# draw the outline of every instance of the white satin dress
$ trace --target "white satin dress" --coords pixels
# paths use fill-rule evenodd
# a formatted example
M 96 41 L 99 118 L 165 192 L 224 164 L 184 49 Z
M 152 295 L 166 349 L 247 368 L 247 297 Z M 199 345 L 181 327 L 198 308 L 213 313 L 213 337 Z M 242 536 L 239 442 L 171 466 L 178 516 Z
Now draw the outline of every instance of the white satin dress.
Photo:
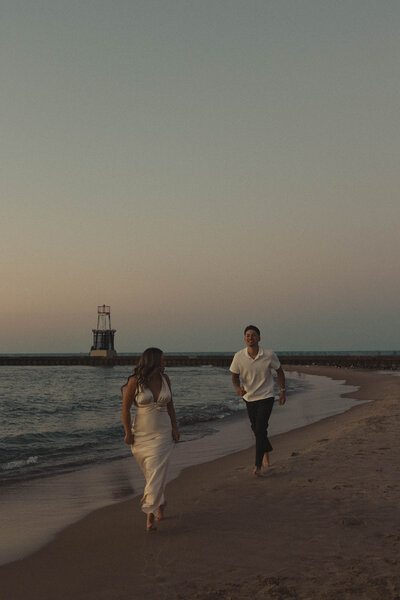
M 137 407 L 132 430 L 134 437 L 134 442 L 131 446 L 131 450 L 145 477 L 146 483 L 141 503 L 144 513 L 155 513 L 159 507 L 165 503 L 164 492 L 169 461 L 173 445 L 171 421 L 167 409 L 167 405 L 171 400 L 171 393 L 166 379 L 162 375 L 162 384 L 159 396 L 156 402 L 150 389 L 141 387 L 135 399 Z

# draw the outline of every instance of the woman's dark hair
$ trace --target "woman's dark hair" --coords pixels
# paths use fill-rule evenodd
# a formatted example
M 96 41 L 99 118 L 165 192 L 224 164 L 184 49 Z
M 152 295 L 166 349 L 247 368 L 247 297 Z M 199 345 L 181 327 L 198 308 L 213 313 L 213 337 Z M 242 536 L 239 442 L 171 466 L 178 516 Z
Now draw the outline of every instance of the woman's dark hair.
M 246 335 L 246 332 L 249 330 L 253 330 L 258 334 L 256 335 L 260 336 L 260 332 L 259 328 L 253 325 L 250 325 L 246 327 L 244 331 L 244 335 Z
M 159 348 L 151 347 L 145 350 L 140 358 L 138 363 L 133 372 L 133 376 L 137 376 L 137 387 L 142 386 L 147 386 L 149 378 L 161 367 L 161 361 L 163 353 Z
M 131 378 L 135 376 L 137 377 L 137 383 L 135 396 L 140 387 L 147 387 L 150 378 L 161 366 L 161 360 L 164 352 L 158 348 L 150 347 L 144 351 L 133 371 L 133 373 L 128 379 L 125 385 L 121 387 L 121 391 L 123 394 L 123 390 Z

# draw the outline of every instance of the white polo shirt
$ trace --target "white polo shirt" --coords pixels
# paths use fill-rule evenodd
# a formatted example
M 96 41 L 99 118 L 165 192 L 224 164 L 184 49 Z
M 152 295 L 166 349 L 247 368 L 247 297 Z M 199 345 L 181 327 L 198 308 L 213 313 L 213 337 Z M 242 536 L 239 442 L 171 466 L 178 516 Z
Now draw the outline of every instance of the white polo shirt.
M 231 372 L 240 376 L 241 384 L 247 391 L 243 398 L 248 402 L 274 397 L 274 381 L 272 373 L 272 369 L 277 370 L 280 366 L 280 362 L 276 354 L 271 350 L 264 350 L 260 347 L 258 354 L 254 359 L 249 356 L 247 347 L 235 354 L 230 367 Z

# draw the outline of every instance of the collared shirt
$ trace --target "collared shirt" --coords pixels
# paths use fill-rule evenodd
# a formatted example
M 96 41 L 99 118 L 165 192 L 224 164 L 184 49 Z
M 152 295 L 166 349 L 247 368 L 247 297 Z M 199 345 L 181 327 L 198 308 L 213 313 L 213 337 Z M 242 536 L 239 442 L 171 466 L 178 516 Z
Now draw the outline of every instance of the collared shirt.
M 280 362 L 276 354 L 271 350 L 264 350 L 260 348 L 256 358 L 250 358 L 247 347 L 235 354 L 230 367 L 231 372 L 240 376 L 241 384 L 245 389 L 246 393 L 243 398 L 249 402 L 269 398 L 274 396 L 274 381 L 272 373 L 272 369 L 277 370 L 280 366 Z

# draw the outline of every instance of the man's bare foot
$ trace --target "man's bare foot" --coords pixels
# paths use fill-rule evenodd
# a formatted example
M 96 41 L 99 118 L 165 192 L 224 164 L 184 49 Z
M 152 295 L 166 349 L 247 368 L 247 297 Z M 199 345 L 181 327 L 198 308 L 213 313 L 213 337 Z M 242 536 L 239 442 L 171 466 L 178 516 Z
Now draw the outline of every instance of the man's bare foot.
M 262 465 L 265 469 L 266 468 L 270 467 L 269 454 L 266 452 L 265 451 L 263 458 Z
M 262 475 L 261 469 L 259 467 L 255 466 L 253 470 L 253 474 L 258 477 L 261 477 Z
M 165 503 L 159 506 L 157 514 L 155 518 L 156 521 L 160 521 L 164 519 L 164 511 L 167 504 L 167 502 L 163 502 Z
M 154 514 L 152 513 L 148 513 L 147 516 L 146 526 L 146 530 L 147 532 L 156 531 L 156 529 L 158 528 L 154 527 Z

